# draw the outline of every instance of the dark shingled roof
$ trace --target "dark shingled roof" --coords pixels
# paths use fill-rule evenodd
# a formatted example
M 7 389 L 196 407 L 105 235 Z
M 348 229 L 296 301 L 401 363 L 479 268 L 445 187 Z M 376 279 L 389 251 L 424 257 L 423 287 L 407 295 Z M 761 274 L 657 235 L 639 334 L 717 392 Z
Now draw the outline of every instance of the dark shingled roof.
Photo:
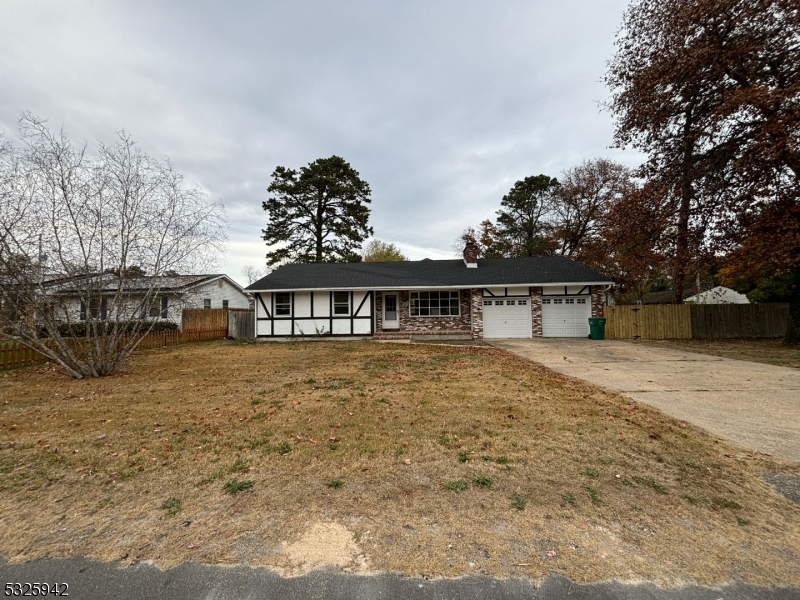
M 462 259 L 369 263 L 317 263 L 284 265 L 248 287 L 248 291 L 319 289 L 399 289 L 433 287 L 474 287 L 579 283 L 606 284 L 611 283 L 607 277 L 588 267 L 565 257 L 542 257 L 495 259 L 478 259 L 478 268 L 468 268 Z

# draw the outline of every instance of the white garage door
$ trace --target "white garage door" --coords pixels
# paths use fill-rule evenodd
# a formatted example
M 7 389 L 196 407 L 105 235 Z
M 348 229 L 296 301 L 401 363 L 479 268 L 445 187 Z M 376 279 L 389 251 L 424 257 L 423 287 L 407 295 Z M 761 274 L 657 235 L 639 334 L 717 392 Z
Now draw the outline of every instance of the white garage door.
M 531 321 L 531 310 L 529 298 L 484 298 L 483 304 L 484 338 L 532 338 Z
M 588 319 L 591 315 L 591 309 L 590 298 L 586 297 L 545 297 L 542 301 L 542 331 L 544 337 L 587 337 L 589 333 Z

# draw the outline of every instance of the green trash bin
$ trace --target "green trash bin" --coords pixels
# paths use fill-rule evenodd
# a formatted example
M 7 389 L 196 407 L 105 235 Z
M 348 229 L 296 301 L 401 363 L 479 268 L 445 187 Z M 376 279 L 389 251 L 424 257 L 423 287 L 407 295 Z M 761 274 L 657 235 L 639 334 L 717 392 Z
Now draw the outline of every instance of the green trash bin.
M 593 340 L 605 340 L 605 330 L 606 318 L 589 318 L 590 334 L 590 338 Z

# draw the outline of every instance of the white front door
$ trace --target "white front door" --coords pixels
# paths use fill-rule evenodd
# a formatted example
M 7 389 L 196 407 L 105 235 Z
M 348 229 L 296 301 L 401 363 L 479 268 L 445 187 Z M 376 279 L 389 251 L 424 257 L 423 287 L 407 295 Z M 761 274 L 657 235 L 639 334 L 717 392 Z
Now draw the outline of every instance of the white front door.
M 588 320 L 591 315 L 591 299 L 587 297 L 576 298 L 564 297 L 543 297 L 542 302 L 542 329 L 543 337 L 586 337 L 590 334 Z
M 383 294 L 383 329 L 399 329 L 399 321 L 398 298 L 397 294 Z
M 490 339 L 515 338 L 532 338 L 530 298 L 483 298 L 483 307 L 484 338 Z

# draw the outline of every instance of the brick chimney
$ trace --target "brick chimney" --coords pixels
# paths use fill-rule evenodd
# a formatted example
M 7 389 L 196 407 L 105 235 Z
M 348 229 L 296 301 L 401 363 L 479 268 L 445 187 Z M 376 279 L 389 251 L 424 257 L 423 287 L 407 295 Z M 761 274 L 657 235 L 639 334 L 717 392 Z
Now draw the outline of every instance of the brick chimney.
M 478 268 L 478 262 L 477 264 L 479 250 L 477 245 L 472 242 L 467 242 L 464 248 L 463 253 L 463 258 L 465 263 L 468 268 Z

